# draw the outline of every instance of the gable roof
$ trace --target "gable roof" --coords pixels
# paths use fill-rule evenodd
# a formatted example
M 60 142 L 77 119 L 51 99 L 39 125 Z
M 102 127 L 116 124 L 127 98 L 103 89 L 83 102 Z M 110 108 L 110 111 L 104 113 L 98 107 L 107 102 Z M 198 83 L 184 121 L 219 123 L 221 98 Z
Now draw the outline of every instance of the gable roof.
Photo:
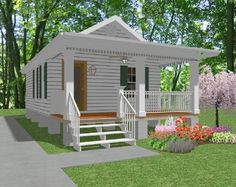
M 120 38 L 124 38 L 128 39 L 141 41 L 145 41 L 145 39 L 143 38 L 126 24 L 120 17 L 116 16 L 113 16 L 101 22 L 79 33 L 84 34 L 89 34 L 106 36 Z

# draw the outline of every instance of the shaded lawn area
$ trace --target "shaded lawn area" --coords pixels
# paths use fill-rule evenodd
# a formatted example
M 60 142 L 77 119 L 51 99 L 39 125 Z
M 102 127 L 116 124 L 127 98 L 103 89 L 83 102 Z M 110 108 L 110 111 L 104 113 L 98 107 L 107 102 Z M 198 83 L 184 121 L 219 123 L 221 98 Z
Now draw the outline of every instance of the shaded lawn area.
M 51 154 L 56 154 L 60 153 L 76 151 L 73 148 L 64 146 L 62 140 L 63 142 L 62 134 L 56 134 L 54 135 L 48 134 L 48 132 L 47 128 L 38 127 L 38 123 L 31 122 L 31 121 L 27 119 L 23 116 L 19 116 L 15 118 L 19 123 L 33 138 L 42 148 L 46 153 Z
M 25 115 L 26 112 L 25 109 L 0 109 L 0 116 L 14 116 Z
M 90 165 L 78 167 L 65 168 L 64 171 L 78 186 L 116 186 L 123 187 L 130 186 L 128 187 L 136 186 L 140 187 L 145 186 L 236 186 L 236 179 L 235 175 L 236 171 L 236 145 L 226 144 L 209 144 L 196 147 L 191 153 L 185 154 L 163 153 L 157 156 L 132 160 L 122 161 L 100 164 Z M 229 125 L 234 132 L 236 132 L 236 113 L 222 110 L 220 112 L 220 124 L 225 125 Z M 215 116 L 214 110 L 204 111 L 199 115 L 200 123 L 211 126 L 214 126 Z M 152 150 L 148 143 L 148 138 L 143 140 L 138 140 L 136 145 Z
M 62 133 L 63 129 L 61 127 L 61 132 L 60 134 L 56 134 L 54 135 L 48 134 L 48 129 L 45 127 L 39 127 L 37 123 L 32 122 L 24 117 L 25 116 L 18 116 L 14 118 L 19 122 L 19 123 L 33 138 L 41 147 L 46 153 L 51 154 L 55 154 L 69 152 L 76 151 L 71 147 L 67 147 L 63 145 L 63 137 Z M 104 148 L 100 145 L 93 145 L 91 146 L 83 146 L 82 149 L 83 151 L 88 150 L 96 149 L 100 149 Z M 81 142 L 90 141 L 94 141 L 99 140 L 101 139 L 97 136 L 92 136 L 94 137 L 83 137 L 81 138 Z M 81 129 L 81 133 L 87 133 L 96 132 L 96 128 L 92 128 L 88 129 Z M 108 135 L 107 138 L 108 139 L 120 138 L 124 138 L 124 135 Z M 118 143 L 116 144 L 112 144 L 111 147 L 125 146 L 129 146 L 125 143 Z M 106 130 L 103 129 L 104 133 Z M 115 130 L 119 130 L 121 129 L 117 129 Z

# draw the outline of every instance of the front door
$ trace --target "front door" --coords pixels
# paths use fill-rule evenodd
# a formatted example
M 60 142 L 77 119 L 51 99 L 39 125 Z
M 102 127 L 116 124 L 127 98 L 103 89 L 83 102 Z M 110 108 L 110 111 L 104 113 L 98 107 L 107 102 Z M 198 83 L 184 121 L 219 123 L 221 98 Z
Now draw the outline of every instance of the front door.
M 74 97 L 78 107 L 80 111 L 86 111 L 87 109 L 87 62 L 85 61 L 75 61 L 74 66 Z

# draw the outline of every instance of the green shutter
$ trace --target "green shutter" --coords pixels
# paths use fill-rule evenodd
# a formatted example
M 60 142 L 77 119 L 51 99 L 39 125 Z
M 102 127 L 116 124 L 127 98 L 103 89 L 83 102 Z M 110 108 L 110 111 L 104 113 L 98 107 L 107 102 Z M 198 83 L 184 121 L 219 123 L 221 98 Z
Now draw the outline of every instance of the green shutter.
M 128 84 L 128 66 L 122 66 L 124 65 L 120 66 L 120 86 L 127 86 Z
M 149 91 L 149 67 L 145 67 L 145 91 Z
M 44 67 L 44 98 L 47 99 L 47 62 L 45 62 Z
M 36 70 L 36 96 L 38 99 L 38 87 L 39 83 L 38 74 L 38 67 Z
M 33 80 L 32 85 L 33 89 L 32 92 L 33 96 L 32 94 L 33 98 L 35 98 L 35 70 L 33 70 L 33 75 L 31 76 L 33 76 L 32 80 Z
M 42 96 L 42 66 L 40 66 L 39 69 L 39 97 L 41 100 Z

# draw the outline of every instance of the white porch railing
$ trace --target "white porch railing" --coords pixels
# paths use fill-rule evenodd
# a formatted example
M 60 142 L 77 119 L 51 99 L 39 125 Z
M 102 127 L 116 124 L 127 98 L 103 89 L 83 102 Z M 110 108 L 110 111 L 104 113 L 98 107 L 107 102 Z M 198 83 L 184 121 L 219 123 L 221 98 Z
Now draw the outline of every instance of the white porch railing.
M 81 115 L 76 103 L 74 99 L 74 98 L 70 92 L 69 91 L 68 106 L 68 118 L 70 121 L 69 125 L 72 135 L 74 141 L 75 136 L 76 138 L 76 142 L 73 142 L 79 144 L 80 140 L 80 115 Z
M 136 103 L 137 91 L 135 90 L 124 90 L 123 92 L 125 97 L 126 97 L 133 108 L 136 109 Z
M 146 91 L 145 94 L 145 106 L 146 112 L 190 112 L 191 110 L 191 96 L 192 92 L 190 91 L 181 92 L 177 91 L 170 92 L 158 91 Z
M 122 90 L 119 91 L 120 110 L 120 116 L 122 119 L 122 124 L 125 125 L 125 131 L 128 132 L 130 137 L 128 138 L 132 138 L 135 139 L 135 117 L 136 113 L 135 110 L 129 101 L 124 94 Z

